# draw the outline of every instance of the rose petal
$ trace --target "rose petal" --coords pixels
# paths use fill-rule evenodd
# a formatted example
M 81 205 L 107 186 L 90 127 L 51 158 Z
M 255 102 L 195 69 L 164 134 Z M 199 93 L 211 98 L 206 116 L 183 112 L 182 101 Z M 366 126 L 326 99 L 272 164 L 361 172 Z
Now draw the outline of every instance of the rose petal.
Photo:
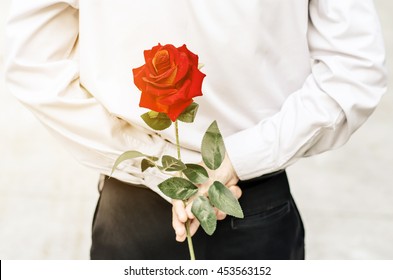
M 164 105 L 158 103 L 156 98 L 152 95 L 146 92 L 142 92 L 140 101 L 139 106 L 142 107 L 158 112 L 167 113 L 168 109 L 168 106 Z
M 176 90 L 176 92 L 170 95 L 160 97 L 159 102 L 163 104 L 171 106 L 171 105 L 179 102 L 191 100 L 189 99 L 192 99 L 188 97 L 189 93 L 188 95 L 189 88 L 190 90 L 191 81 L 187 80 L 186 81 L 180 89 Z
M 179 61 L 177 63 L 177 72 L 175 80 L 172 82 L 175 84 L 182 80 L 187 74 L 189 70 L 190 65 L 189 62 L 187 55 L 184 53 L 180 53 L 179 57 Z
M 169 85 L 174 85 L 174 80 L 177 72 L 177 68 L 175 66 L 173 67 L 164 73 L 155 76 L 151 74 L 147 77 L 146 76 L 147 81 L 153 84 L 157 84 L 158 87 L 160 85 L 158 84 Z
M 154 59 L 150 58 L 147 58 L 145 66 L 146 76 L 149 76 L 153 74 L 156 74 L 156 71 L 152 61 Z
M 198 56 L 189 50 L 188 49 L 185 44 L 177 49 L 179 50 L 177 51 L 187 54 L 188 58 L 189 58 L 190 64 L 191 64 L 197 67 L 198 65 L 198 60 L 199 60 Z
M 173 88 L 163 89 L 165 88 L 158 88 L 150 84 L 147 84 L 146 87 L 145 91 L 149 94 L 150 94 L 154 96 L 160 97 L 161 96 L 166 96 L 174 94 L 178 91 L 177 90 Z
M 202 91 L 202 82 L 206 75 L 200 71 L 195 66 L 193 67 L 192 68 L 190 77 L 191 83 L 190 88 L 188 92 L 189 93 L 188 98 L 192 98 L 197 96 L 201 96 L 203 95 L 201 89 Z
M 161 48 L 169 52 L 170 62 L 173 64 L 177 64 L 177 63 L 179 56 L 179 52 L 177 48 L 173 45 L 171 44 L 166 44 Z
M 193 101 L 192 99 L 186 102 L 181 102 L 171 105 L 173 106 L 168 107 L 168 111 L 167 114 L 170 119 L 174 122 L 178 117 Z
M 142 66 L 134 69 L 132 69 L 132 70 L 134 78 L 134 83 L 138 88 L 139 90 L 143 91 L 145 88 L 145 83 L 143 80 L 143 79 L 145 76 L 145 65 Z
M 144 53 L 145 62 L 147 63 L 149 59 L 151 60 L 157 52 L 157 51 L 161 49 L 162 47 L 160 43 L 157 43 L 159 44 L 155 46 L 150 50 L 145 50 Z
M 155 55 L 152 60 L 152 63 L 154 67 L 155 71 L 159 76 L 168 71 L 172 66 L 170 62 L 170 55 L 168 51 L 166 50 L 159 50 Z

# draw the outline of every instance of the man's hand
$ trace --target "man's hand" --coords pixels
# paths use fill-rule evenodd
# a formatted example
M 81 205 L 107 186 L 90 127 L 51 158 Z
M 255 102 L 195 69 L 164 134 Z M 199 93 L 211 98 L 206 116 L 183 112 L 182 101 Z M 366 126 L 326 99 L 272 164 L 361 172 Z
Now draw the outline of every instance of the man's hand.
M 172 220 L 172 224 L 176 234 L 176 241 L 183 242 L 186 238 L 186 233 L 185 224 L 189 218 L 190 220 L 190 232 L 191 236 L 194 235 L 200 225 L 199 222 L 191 212 L 192 203 L 192 199 L 200 195 L 206 195 L 210 186 L 211 186 L 214 181 L 219 181 L 229 188 L 236 198 L 240 198 L 241 194 L 241 189 L 236 185 L 239 179 L 227 155 L 226 155 L 224 160 L 220 167 L 216 170 L 212 171 L 206 168 L 203 163 L 200 164 L 207 169 L 209 173 L 209 180 L 203 184 L 198 185 L 198 193 L 194 197 L 189 199 L 187 205 L 184 205 L 183 201 L 179 200 L 173 200 L 172 202 L 173 206 L 172 211 L 173 218 Z M 226 214 L 216 208 L 216 215 L 218 220 L 223 220 L 226 216 Z

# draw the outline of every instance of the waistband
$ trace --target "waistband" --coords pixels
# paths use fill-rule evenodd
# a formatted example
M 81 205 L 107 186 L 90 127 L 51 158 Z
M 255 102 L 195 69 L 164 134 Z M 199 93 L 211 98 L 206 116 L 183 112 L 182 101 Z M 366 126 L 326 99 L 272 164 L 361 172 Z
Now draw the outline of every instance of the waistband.
M 249 215 L 255 212 L 265 211 L 274 208 L 287 202 L 291 199 L 291 196 L 289 184 L 285 170 L 281 170 L 276 172 L 265 175 L 245 181 L 239 181 L 238 185 L 242 190 L 242 195 L 239 200 L 245 215 Z
M 259 177 L 248 180 L 238 182 L 238 186 L 242 189 L 242 195 L 239 200 L 245 215 L 251 214 L 255 211 L 262 211 L 271 209 L 280 205 L 290 200 L 291 198 L 290 189 L 285 170 L 279 170 L 279 171 L 263 175 Z M 98 187 L 100 193 L 108 180 L 111 180 L 112 183 L 128 185 L 134 187 L 148 189 L 150 189 L 143 185 L 136 185 L 120 181 L 114 178 L 111 178 L 105 175 L 101 175 Z

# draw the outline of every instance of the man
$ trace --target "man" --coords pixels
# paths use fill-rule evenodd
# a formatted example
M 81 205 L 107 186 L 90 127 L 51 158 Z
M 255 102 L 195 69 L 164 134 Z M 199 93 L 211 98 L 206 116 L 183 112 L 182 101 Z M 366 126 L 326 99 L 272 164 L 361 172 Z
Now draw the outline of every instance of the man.
M 147 110 L 138 107 L 140 94 L 132 82 L 131 69 L 143 64 L 142 52 L 157 44 L 187 45 L 189 49 L 198 54 L 206 77 L 203 87 L 204 96 L 197 99 L 200 107 L 196 121 L 192 126 L 182 126 L 182 155 L 185 162 L 200 162 L 199 148 L 203 132 L 214 119 L 219 123 L 228 153 L 223 167 L 211 175 L 238 194 L 245 215 L 244 219 L 226 218 L 219 222 L 216 233 L 210 238 L 199 230 L 194 237 L 197 259 L 304 259 L 304 233 L 301 219 L 291 196 L 284 169 L 300 158 L 320 153 L 343 145 L 372 112 L 386 89 L 386 74 L 384 64 L 384 51 L 380 28 L 372 0 L 356 1 L 325 0 L 279 1 L 204 0 L 176 1 L 172 0 L 114 1 L 41 0 L 29 2 L 14 0 L 8 25 L 8 48 L 6 60 L 6 78 L 10 91 L 24 103 L 82 163 L 108 176 L 117 156 L 127 150 L 137 150 L 150 155 L 175 154 L 174 134 L 167 130 L 158 134 L 147 127 L 139 116 Z M 166 178 L 154 170 L 141 171 L 136 160 L 114 172 L 115 179 L 102 178 L 101 193 L 93 225 L 92 258 L 133 259 L 172 259 L 188 257 L 186 245 L 175 242 L 171 221 L 178 241 L 185 240 L 184 221 L 195 218 L 177 201 L 173 201 L 173 219 L 170 205 L 156 185 Z M 193 233 L 199 224 L 193 221 Z

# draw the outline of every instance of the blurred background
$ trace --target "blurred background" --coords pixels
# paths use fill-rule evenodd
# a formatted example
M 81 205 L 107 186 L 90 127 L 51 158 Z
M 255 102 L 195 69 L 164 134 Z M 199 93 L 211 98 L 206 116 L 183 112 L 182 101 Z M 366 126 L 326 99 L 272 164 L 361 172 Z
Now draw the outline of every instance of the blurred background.
M 91 221 L 98 196 L 97 189 L 98 174 L 80 165 L 53 138 L 33 116 L 8 93 L 4 86 L 3 73 L 0 74 L 0 259 L 89 259 Z M 393 106 L 392 88 L 390 88 L 377 109 L 365 125 L 360 128 L 343 148 L 300 161 L 288 169 L 293 194 L 302 214 L 306 230 L 306 259 L 393 259 Z M 393 25 L 393 0 L 375 0 L 384 32 L 387 51 L 389 72 L 393 74 L 393 33 L 391 29 Z M 0 0 L 0 67 L 2 68 L 4 45 L 4 24 L 10 0 Z

